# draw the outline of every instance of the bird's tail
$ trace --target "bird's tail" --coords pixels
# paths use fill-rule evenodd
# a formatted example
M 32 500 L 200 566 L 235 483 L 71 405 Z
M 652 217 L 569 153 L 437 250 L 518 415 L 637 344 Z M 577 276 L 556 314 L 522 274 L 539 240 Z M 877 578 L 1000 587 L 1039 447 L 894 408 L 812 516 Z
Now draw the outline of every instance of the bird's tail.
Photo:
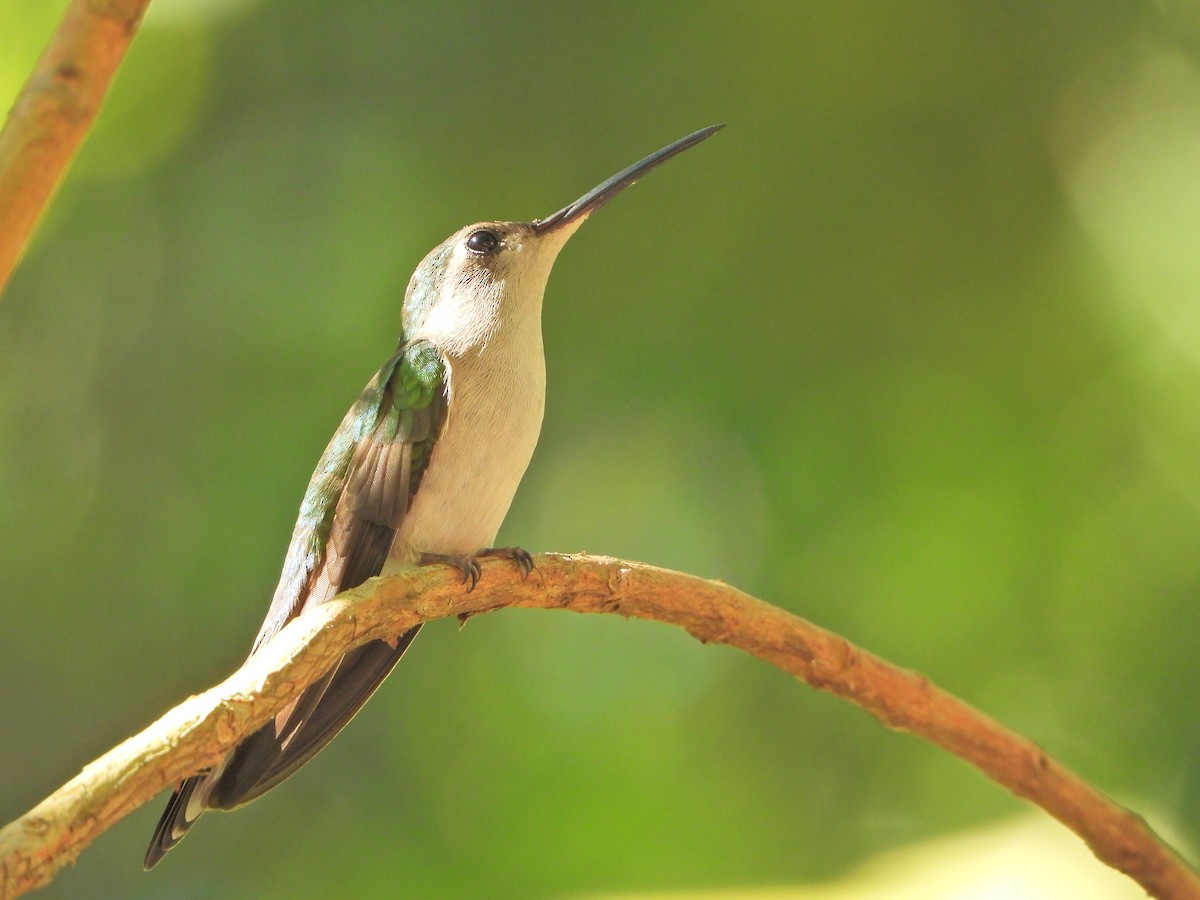
M 144 860 L 144 866 L 147 871 L 155 866 L 170 849 L 182 839 L 203 811 L 203 807 L 189 810 L 190 801 L 195 791 L 206 778 L 207 774 L 200 774 L 186 779 L 176 788 L 158 822 Z

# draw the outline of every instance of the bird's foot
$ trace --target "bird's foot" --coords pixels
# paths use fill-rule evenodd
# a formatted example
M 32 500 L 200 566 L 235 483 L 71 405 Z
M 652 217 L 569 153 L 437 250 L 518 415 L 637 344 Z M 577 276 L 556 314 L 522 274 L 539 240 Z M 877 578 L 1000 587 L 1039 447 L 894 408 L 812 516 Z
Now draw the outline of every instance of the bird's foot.
M 426 552 L 422 552 L 418 559 L 418 565 L 445 564 L 457 569 L 462 577 L 462 583 L 470 583 L 467 589 L 468 593 L 474 589 L 481 575 L 481 567 L 477 555 L 453 554 L 445 554 Z
M 428 552 L 421 553 L 418 559 L 418 565 L 446 564 L 453 567 L 461 573 L 463 583 L 469 583 L 468 593 L 475 588 L 481 575 L 480 559 L 490 557 L 511 559 L 520 571 L 523 579 L 527 579 L 535 567 L 531 555 L 520 547 L 494 547 L 483 549 L 472 555 L 464 554 L 444 554 Z
M 522 548 L 513 546 L 514 547 L 499 547 L 487 548 L 478 552 L 476 557 L 494 557 L 510 559 L 521 572 L 524 581 L 535 568 L 531 554 Z

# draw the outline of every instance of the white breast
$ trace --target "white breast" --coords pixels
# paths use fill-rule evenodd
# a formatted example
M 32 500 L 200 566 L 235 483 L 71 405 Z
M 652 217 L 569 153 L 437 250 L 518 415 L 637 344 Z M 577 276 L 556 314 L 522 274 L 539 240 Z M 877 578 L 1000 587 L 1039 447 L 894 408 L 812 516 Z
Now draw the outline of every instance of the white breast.
M 450 362 L 448 415 L 410 510 L 398 531 L 385 572 L 410 565 L 420 553 L 467 554 L 492 546 L 536 445 L 543 417 L 545 397 L 545 369 L 539 328 L 534 347 L 525 335 L 520 352 L 501 339 Z

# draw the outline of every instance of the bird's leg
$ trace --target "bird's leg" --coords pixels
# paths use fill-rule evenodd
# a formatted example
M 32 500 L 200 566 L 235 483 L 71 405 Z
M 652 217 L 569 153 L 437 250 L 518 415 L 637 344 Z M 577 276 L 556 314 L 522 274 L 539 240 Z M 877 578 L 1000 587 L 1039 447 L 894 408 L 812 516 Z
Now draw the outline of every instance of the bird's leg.
M 472 591 L 478 583 L 481 573 L 480 559 L 490 557 L 510 559 L 520 571 L 523 579 L 527 579 L 534 568 L 532 557 L 527 551 L 519 547 L 494 547 L 483 549 L 472 555 L 460 554 L 446 554 L 423 552 L 418 557 L 418 565 L 444 564 L 452 566 L 461 573 L 463 583 L 469 582 L 468 592 Z
M 481 575 L 481 568 L 476 555 L 445 554 L 426 552 L 422 552 L 419 556 L 417 561 L 420 566 L 439 564 L 443 564 L 451 566 L 459 571 L 462 577 L 462 583 L 470 582 L 467 589 L 468 593 L 474 589 Z
M 514 547 L 499 547 L 485 548 L 476 554 L 476 558 L 491 557 L 507 558 L 511 560 L 521 572 L 523 579 L 527 579 L 535 567 L 531 554 L 522 548 L 513 546 Z

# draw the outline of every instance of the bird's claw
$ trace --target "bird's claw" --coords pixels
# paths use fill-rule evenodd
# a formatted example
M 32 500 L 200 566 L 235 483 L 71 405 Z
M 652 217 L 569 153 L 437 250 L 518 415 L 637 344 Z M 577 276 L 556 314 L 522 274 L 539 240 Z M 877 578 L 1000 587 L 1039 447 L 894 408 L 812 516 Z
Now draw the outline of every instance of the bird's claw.
M 425 552 L 420 554 L 418 565 L 445 564 L 457 569 L 462 576 L 462 583 L 468 583 L 467 592 L 473 591 L 481 576 L 482 572 L 479 560 L 486 557 L 497 557 L 510 559 L 520 571 L 524 581 L 535 568 L 531 554 L 519 547 L 485 548 L 474 555 L 444 554 Z
M 481 577 L 481 567 L 477 556 L 465 555 L 430 553 L 426 552 L 421 554 L 418 561 L 419 565 L 446 564 L 458 570 L 461 576 L 461 583 L 468 583 L 467 592 L 473 591 Z
M 486 548 L 478 553 L 477 557 L 500 557 L 510 559 L 520 571 L 523 581 L 527 579 L 535 567 L 531 554 L 522 547 L 512 547 Z

